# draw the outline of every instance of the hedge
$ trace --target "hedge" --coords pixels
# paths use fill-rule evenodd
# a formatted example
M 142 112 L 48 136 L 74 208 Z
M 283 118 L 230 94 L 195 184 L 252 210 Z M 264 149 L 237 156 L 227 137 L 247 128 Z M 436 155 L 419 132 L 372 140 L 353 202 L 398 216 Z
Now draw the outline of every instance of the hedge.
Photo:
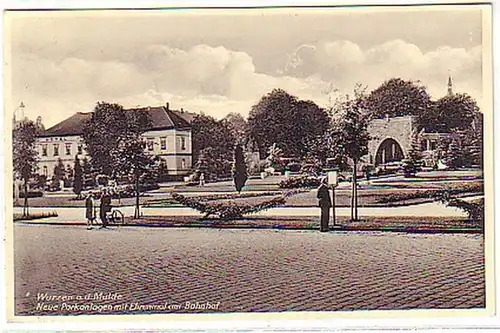
M 397 192 L 386 195 L 377 199 L 376 202 L 379 203 L 388 203 L 406 200 L 424 198 L 430 198 L 439 200 L 444 190 L 432 189 L 434 190 L 417 190 L 410 192 Z M 448 195 L 454 195 L 466 193 L 484 193 L 484 187 L 482 183 L 475 182 L 473 183 L 461 183 L 458 185 L 449 186 L 444 189 Z
M 221 219 L 227 220 L 230 219 L 241 219 L 244 215 L 258 212 L 284 205 L 286 202 L 286 198 L 297 193 L 293 191 L 256 204 L 249 204 L 230 202 L 208 202 L 204 201 L 199 197 L 186 197 L 180 194 L 174 193 L 172 194 L 172 198 L 183 205 L 190 207 L 204 214 L 203 218 L 207 218 L 210 216 L 215 216 Z
M 293 177 L 283 180 L 279 183 L 279 187 L 288 189 L 295 188 L 311 188 L 318 187 L 320 184 L 320 179 L 314 177 L 304 176 L 300 176 L 298 177 Z
M 32 191 L 28 191 L 28 198 L 42 197 L 43 196 L 43 192 L 39 190 L 30 190 Z M 19 195 L 20 198 L 25 198 L 25 192 L 20 192 Z

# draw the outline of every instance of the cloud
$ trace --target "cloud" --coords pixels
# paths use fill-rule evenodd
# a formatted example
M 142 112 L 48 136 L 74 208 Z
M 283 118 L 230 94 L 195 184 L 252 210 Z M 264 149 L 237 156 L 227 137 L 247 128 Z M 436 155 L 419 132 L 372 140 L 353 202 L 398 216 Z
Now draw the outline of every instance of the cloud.
M 399 39 L 394 39 L 364 50 L 356 44 L 349 41 L 321 42 L 315 45 L 306 44 L 299 47 L 290 54 L 288 63 L 284 65 L 284 74 L 299 77 L 306 78 L 312 75 L 317 75 L 324 81 L 332 82 L 334 86 L 343 92 L 348 92 L 357 82 L 367 85 L 369 89 L 375 89 L 384 81 L 392 77 L 400 77 L 406 79 L 418 80 L 427 87 L 430 94 L 436 98 L 443 96 L 446 92 L 447 75 L 453 75 L 456 91 L 470 94 L 481 102 L 482 94 L 482 70 L 481 45 L 467 49 L 445 46 L 423 53 L 418 46 Z
M 52 125 L 77 111 L 91 111 L 96 102 L 101 100 L 120 103 L 127 107 L 163 104 L 169 102 L 173 108 L 182 108 L 196 112 L 203 111 L 219 118 L 232 111 L 247 115 L 251 107 L 263 95 L 275 88 L 282 88 L 302 99 L 309 99 L 325 107 L 328 103 L 329 93 L 336 89 L 343 93 L 351 92 L 357 82 L 365 84 L 371 89 L 378 87 L 383 81 L 392 77 L 420 80 L 434 97 L 443 96 L 446 92 L 447 77 L 450 72 L 454 79 L 456 91 L 467 92 L 477 99 L 481 99 L 481 47 L 467 49 L 444 46 L 424 53 L 418 46 L 401 40 L 393 40 L 365 49 L 350 41 L 338 40 L 301 45 L 290 53 L 280 72 L 273 74 L 259 72 L 251 55 L 245 52 L 232 50 L 222 46 L 195 45 L 186 49 L 177 48 L 162 44 L 154 44 L 131 50 L 125 59 L 86 59 L 73 56 L 56 60 L 31 53 L 19 53 L 12 60 L 13 103 L 25 101 L 27 114 L 34 119 L 38 114 L 44 117 L 46 125 Z

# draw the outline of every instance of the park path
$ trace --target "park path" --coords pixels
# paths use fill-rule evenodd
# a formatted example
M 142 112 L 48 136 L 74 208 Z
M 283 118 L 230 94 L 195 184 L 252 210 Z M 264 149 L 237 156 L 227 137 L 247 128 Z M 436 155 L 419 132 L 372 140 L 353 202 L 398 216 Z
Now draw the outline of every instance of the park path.
M 434 202 L 415 205 L 399 207 L 359 207 L 359 216 L 372 216 L 376 217 L 389 216 L 399 217 L 404 216 L 443 217 L 466 217 L 467 215 L 462 211 L 454 207 L 448 207 L 440 203 Z M 34 207 L 29 209 L 31 213 L 44 212 L 57 212 L 58 216 L 42 219 L 41 222 L 81 222 L 85 221 L 85 212 L 84 208 L 68 207 Z M 145 207 L 140 209 L 143 216 L 203 216 L 199 212 L 187 207 Z M 318 207 L 279 207 L 255 214 L 259 216 L 318 216 L 320 212 Z M 350 207 L 338 207 L 336 210 L 336 216 L 350 216 Z M 118 209 L 126 216 L 133 216 L 135 207 L 131 206 L 125 206 Z M 22 213 L 22 207 L 14 207 L 14 213 Z

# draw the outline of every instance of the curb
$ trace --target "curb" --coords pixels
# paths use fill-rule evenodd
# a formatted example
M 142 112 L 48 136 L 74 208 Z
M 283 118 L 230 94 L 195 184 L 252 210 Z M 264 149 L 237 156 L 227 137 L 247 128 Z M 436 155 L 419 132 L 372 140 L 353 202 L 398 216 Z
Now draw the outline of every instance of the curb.
M 177 224 L 173 223 L 165 224 L 149 224 L 138 223 L 134 224 L 128 224 L 124 225 L 120 224 L 110 224 L 109 227 L 130 227 L 153 228 L 191 228 L 228 229 L 257 229 L 294 230 L 308 230 L 320 232 L 319 227 L 301 226 L 271 225 L 255 225 L 233 224 L 229 225 L 219 224 L 201 224 L 197 223 L 189 224 Z M 337 226 L 332 228 L 328 231 L 365 232 L 371 232 L 375 231 L 382 232 L 408 233 L 427 234 L 483 234 L 482 230 L 478 228 L 457 228 L 441 229 L 437 228 L 433 229 L 427 228 L 402 228 L 380 227 L 365 227 L 361 226 L 357 227 L 349 226 Z M 86 226 L 86 223 L 78 222 L 43 222 L 17 221 L 15 223 L 31 225 L 46 225 L 69 226 Z

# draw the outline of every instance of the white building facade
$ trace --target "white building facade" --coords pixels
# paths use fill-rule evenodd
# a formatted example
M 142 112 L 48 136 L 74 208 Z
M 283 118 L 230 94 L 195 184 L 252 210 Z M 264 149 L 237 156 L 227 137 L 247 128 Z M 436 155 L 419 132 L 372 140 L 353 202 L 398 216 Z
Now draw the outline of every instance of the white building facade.
M 184 111 L 171 110 L 166 106 L 143 108 L 139 109 L 149 113 L 152 123 L 151 128 L 142 135 L 147 142 L 146 151 L 152 155 L 160 157 L 166 164 L 169 175 L 187 175 L 192 167 L 192 148 L 191 121 L 195 115 Z M 38 173 L 45 176 L 49 179 L 53 176 L 54 170 L 60 159 L 65 167 L 73 169 L 76 156 L 81 160 L 88 158 L 83 138 L 83 130 L 85 122 L 92 117 L 92 113 L 83 113 L 79 112 L 43 132 L 37 139 L 37 149 L 39 154 Z

